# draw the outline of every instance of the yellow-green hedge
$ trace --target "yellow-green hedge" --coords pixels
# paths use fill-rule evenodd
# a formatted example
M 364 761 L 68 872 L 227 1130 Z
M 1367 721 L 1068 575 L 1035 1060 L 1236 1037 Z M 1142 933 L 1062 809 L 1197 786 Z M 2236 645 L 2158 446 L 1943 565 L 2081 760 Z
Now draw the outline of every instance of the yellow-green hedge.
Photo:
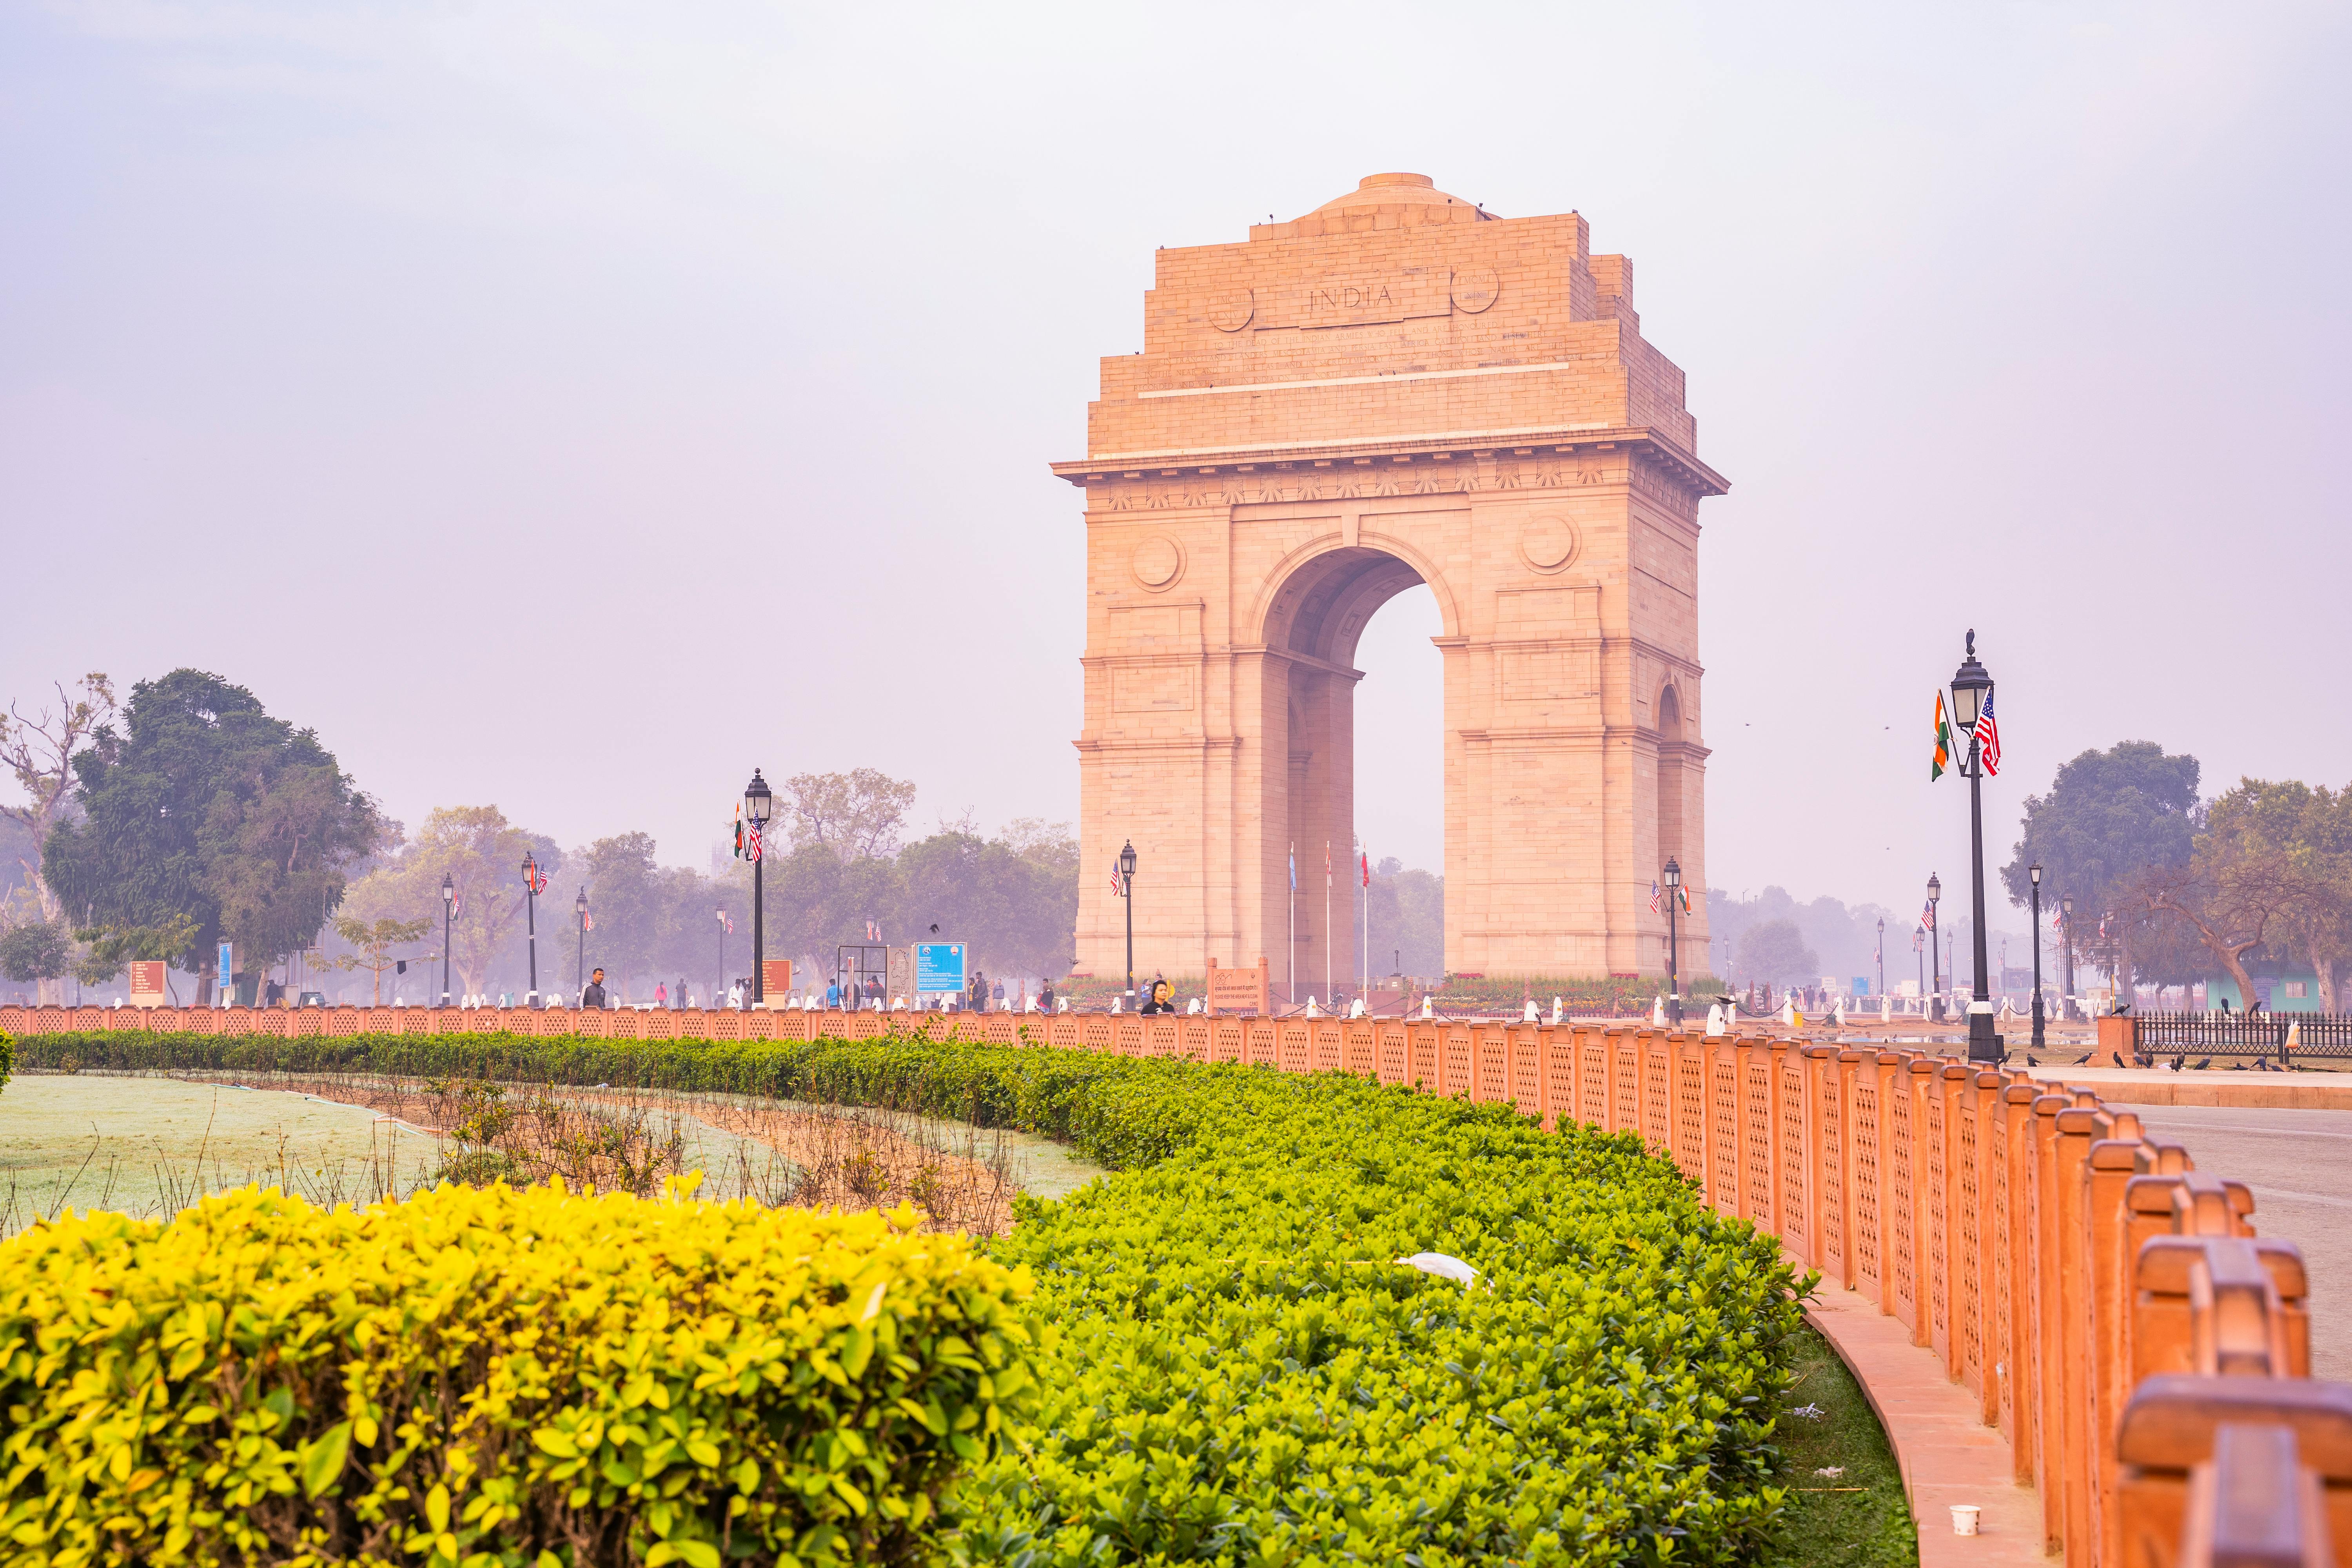
M 738 1558 L 811 1565 L 928 1556 L 950 1479 L 995 1447 L 1003 1421 L 1033 1396 L 1029 1336 L 1016 1315 L 1029 1279 L 976 1255 L 962 1237 L 919 1233 L 910 1213 L 856 1215 L 567 1194 L 561 1188 L 443 1188 L 395 1205 L 328 1213 L 275 1192 L 250 1189 L 206 1201 L 166 1225 L 103 1213 L 43 1225 L 0 1247 L 0 1564 L 371 1563 L 424 1565 L 680 1563 L 703 1568 Z

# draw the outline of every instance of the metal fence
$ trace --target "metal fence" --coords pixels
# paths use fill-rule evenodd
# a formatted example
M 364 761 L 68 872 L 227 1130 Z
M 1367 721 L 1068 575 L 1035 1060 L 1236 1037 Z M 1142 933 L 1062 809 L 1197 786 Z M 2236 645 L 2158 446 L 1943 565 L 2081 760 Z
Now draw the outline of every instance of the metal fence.
M 2285 1062 L 2294 1057 L 2352 1057 L 2352 1014 L 2235 1012 L 2147 1013 L 2134 1016 L 2134 1048 L 2150 1054 L 2197 1054 L 2275 1057 Z

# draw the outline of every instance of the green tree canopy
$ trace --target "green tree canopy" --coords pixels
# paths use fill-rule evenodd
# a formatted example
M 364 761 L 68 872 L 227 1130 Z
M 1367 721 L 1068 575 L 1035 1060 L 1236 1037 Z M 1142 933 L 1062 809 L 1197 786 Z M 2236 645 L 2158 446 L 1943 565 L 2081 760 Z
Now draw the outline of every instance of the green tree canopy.
M 424 920 L 436 930 L 442 921 L 441 884 L 446 876 L 459 898 L 451 934 L 452 961 L 460 994 L 480 994 L 488 989 L 490 968 L 525 924 L 525 900 L 520 867 L 526 853 L 533 853 L 551 879 L 562 864 L 547 845 L 510 824 L 497 805 L 434 808 L 404 852 L 352 884 L 347 900 L 351 911 L 363 920 Z M 550 919 L 550 907 L 543 901 L 539 914 L 543 924 Z
M 2037 861 L 2045 868 L 2042 894 L 2045 910 L 2068 896 L 2075 900 L 2074 929 L 2065 934 L 2081 952 L 2085 936 L 2109 914 L 2107 944 L 2101 953 L 2126 994 L 2144 966 L 2134 954 L 2171 951 L 2148 926 L 2151 884 L 2174 881 L 2191 858 L 2200 822 L 2200 766 L 2193 755 L 2168 753 L 2155 742 L 2120 742 L 2107 752 L 2087 751 L 2058 768 L 2050 793 L 2025 801 L 2023 832 L 2000 876 L 2013 903 L 2025 906 L 2031 896 L 2030 867 Z M 2158 982 L 2179 978 L 2164 973 Z
M 313 731 L 269 716 L 251 693 L 214 675 L 184 668 L 134 687 L 119 728 L 104 724 L 73 760 L 79 820 L 58 823 L 44 847 L 43 876 L 68 910 L 97 928 L 168 929 L 175 916 L 195 921 L 195 937 L 177 959 L 187 968 L 220 939 L 234 942 L 250 968 L 273 962 L 312 940 L 343 895 L 345 869 L 372 851 L 383 829 L 375 804 L 345 775 Z

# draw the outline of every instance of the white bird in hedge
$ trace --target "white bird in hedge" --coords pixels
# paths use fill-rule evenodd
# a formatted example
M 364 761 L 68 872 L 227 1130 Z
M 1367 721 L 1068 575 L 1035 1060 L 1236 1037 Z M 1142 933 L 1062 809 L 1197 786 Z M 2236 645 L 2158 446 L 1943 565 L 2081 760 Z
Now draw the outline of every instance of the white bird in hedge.
M 1481 1277 L 1479 1271 L 1460 1259 L 1445 1254 L 1425 1251 L 1396 1259 L 1397 1264 L 1461 1283 L 1466 1288 L 1477 1283 Z

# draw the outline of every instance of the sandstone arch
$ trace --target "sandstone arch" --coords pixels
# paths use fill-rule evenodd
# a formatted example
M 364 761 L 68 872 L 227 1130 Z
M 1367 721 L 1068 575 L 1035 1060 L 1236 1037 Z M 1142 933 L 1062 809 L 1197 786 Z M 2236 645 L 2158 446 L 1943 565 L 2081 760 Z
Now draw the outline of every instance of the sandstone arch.
M 1426 582 L 1444 625 L 1447 966 L 1457 973 L 1587 974 L 1662 972 L 1665 918 L 1647 910 L 1648 885 L 1669 853 L 1705 888 L 1696 623 L 1697 501 L 1726 487 L 1697 458 L 1679 371 L 1641 338 L 1625 258 L 1591 256 L 1580 216 L 1499 220 L 1412 175 L 1381 175 L 1294 223 L 1254 226 L 1248 243 L 1161 250 L 1146 307 L 1145 352 L 1105 359 L 1085 458 L 1055 469 L 1086 494 L 1089 590 L 1081 780 L 1080 970 L 1121 972 L 1124 915 L 1109 889 L 1109 858 L 1130 837 L 1143 859 L 1136 913 L 1139 967 L 1197 974 L 1208 960 L 1285 970 L 1288 845 L 1300 845 L 1301 985 L 1325 973 L 1321 845 L 1351 858 L 1357 637 L 1387 598 Z M 1705 943 L 1703 901 L 1685 938 Z

